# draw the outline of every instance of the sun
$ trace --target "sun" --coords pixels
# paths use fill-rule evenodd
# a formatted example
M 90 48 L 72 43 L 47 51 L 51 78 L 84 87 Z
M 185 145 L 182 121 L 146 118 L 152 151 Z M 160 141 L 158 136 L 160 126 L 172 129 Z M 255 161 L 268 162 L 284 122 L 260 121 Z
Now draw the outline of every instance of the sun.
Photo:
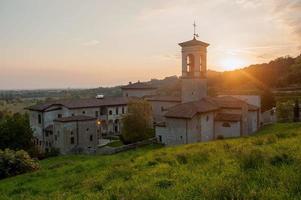
M 221 66 L 223 70 L 228 71 L 237 69 L 242 67 L 246 65 L 246 63 L 243 59 L 235 57 L 229 57 L 222 60 L 221 59 L 220 66 Z

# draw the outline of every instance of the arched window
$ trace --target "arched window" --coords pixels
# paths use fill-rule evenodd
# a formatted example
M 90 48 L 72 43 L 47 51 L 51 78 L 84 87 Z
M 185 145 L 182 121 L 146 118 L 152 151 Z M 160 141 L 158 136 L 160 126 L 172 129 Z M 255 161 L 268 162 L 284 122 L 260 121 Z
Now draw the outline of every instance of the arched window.
M 187 59 L 186 64 L 187 62 L 187 72 L 193 72 L 195 67 L 195 62 L 193 54 L 189 54 L 186 59 Z

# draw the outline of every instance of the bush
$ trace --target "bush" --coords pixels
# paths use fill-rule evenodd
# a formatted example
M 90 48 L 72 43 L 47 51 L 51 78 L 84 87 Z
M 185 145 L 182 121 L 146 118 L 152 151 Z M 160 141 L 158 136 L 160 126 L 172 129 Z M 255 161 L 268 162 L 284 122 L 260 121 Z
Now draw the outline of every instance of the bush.
M 22 150 L 16 151 L 8 149 L 3 150 L 5 151 L 0 150 L 0 179 L 21 174 L 24 173 L 34 171 L 38 169 L 39 165 L 36 161 L 32 159 L 26 151 Z

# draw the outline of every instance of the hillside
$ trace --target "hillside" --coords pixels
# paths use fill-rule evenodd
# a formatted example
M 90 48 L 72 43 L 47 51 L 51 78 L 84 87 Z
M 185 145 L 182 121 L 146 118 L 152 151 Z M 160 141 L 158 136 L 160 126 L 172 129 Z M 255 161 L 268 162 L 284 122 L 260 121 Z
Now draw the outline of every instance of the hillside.
M 254 136 L 245 138 L 233 139 L 164 148 L 157 146 L 151 146 L 110 156 L 64 156 L 48 159 L 41 162 L 42 167 L 40 171 L 6 179 L 0 181 L 0 199 L 108 199 L 234 199 L 298 199 L 301 193 L 301 123 L 295 124 L 276 124 L 264 128 Z

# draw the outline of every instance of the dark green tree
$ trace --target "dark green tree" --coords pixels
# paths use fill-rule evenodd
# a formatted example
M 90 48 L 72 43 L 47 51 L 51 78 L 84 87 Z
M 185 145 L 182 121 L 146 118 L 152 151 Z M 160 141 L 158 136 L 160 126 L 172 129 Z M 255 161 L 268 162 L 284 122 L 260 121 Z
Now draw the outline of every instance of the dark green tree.
M 2 114 L 2 116 L 0 119 L 0 149 L 4 149 L 7 148 L 16 150 L 20 150 L 22 149 L 27 151 L 33 148 L 32 137 L 33 139 L 33 133 L 30 127 L 29 123 L 29 119 L 27 114 L 22 114 L 16 113 L 18 114 Z
M 129 103 L 128 108 L 128 114 L 123 118 L 122 122 L 122 134 L 121 138 L 124 143 L 127 144 L 132 143 L 150 138 L 154 136 L 154 132 L 152 128 L 152 119 L 151 106 L 147 101 L 141 100 L 137 100 Z

